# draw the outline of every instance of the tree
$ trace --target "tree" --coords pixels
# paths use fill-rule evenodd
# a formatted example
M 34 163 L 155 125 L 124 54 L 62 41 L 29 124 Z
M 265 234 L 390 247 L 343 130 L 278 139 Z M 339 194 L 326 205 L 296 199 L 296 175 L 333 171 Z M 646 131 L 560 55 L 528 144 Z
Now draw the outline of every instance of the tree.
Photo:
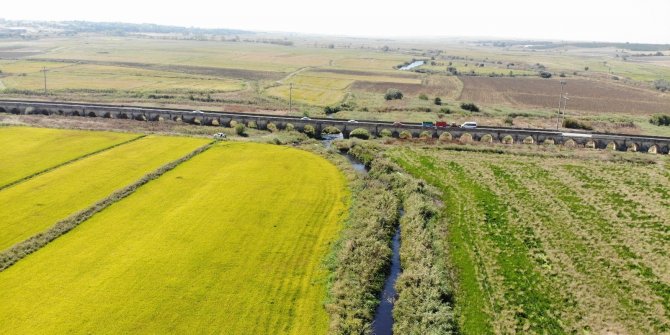
M 442 101 L 440 97 L 435 97 L 434 102 L 435 105 L 442 105 Z
M 541 76 L 539 77 L 546 78 L 551 78 L 552 76 L 553 75 L 549 72 L 545 71 L 540 71 L 539 75 Z
M 474 112 L 479 112 L 480 110 L 478 106 L 477 106 L 473 103 L 462 103 L 461 106 L 462 109 Z
M 385 96 L 384 96 L 386 100 L 394 100 L 398 99 L 398 100 L 403 98 L 403 94 L 400 90 L 392 88 L 389 88 L 385 94 Z
M 584 71 L 588 71 L 589 69 L 589 68 L 587 65 L 585 68 L 584 66 Z
M 245 132 L 246 128 L 242 123 L 239 123 L 234 126 L 236 134 L 240 136 L 245 136 Z

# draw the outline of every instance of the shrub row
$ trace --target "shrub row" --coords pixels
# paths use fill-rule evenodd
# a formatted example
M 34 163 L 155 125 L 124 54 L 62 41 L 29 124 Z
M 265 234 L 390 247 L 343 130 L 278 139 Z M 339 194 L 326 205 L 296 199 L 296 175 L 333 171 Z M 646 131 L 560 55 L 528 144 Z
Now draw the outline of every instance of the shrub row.
M 330 271 L 334 272 L 332 285 L 330 290 L 331 296 L 327 309 L 331 317 L 330 334 L 364 334 L 370 332 L 376 306 L 379 302 L 379 297 L 391 259 L 392 251 L 389 243 L 394 233 L 398 217 L 399 201 L 386 184 L 367 175 L 359 184 L 352 187 L 353 200 L 348 220 L 335 254 L 336 259 Z
M 593 128 L 589 123 L 574 119 L 566 118 L 563 122 L 563 127 L 571 129 L 594 130 L 593 129 Z
M 656 114 L 650 118 L 649 122 L 652 124 L 659 126 L 670 126 L 670 115 Z
M 369 177 L 386 186 L 395 197 L 401 201 L 404 208 L 404 214 L 400 221 L 402 243 L 400 248 L 402 272 L 396 283 L 398 296 L 394 309 L 394 333 L 403 334 L 450 334 L 457 333 L 457 325 L 453 310 L 453 295 L 448 280 L 449 276 L 448 271 L 438 259 L 444 255 L 438 255 L 440 248 L 433 245 L 433 229 L 446 229 L 446 225 L 435 204 L 435 200 L 441 197 L 423 181 L 406 173 L 400 167 L 383 156 L 383 149 L 368 142 L 353 142 L 348 152 L 370 167 Z M 385 247 L 390 249 L 391 233 L 384 239 Z M 387 271 L 390 260 L 384 259 Z
M 214 142 L 211 142 L 174 161 L 164 165 L 133 183 L 101 200 L 89 207 L 63 220 L 58 222 L 47 230 L 39 233 L 23 241 L 0 253 L 0 273 L 24 257 L 38 250 L 57 238 L 73 229 L 97 213 L 103 210 L 118 201 L 128 196 L 141 186 L 157 178 L 186 161 L 210 148 Z
M 398 298 L 395 303 L 393 315 L 395 320 L 393 330 L 396 334 L 456 334 L 458 329 L 453 307 L 453 294 L 447 281 L 448 275 L 446 269 L 438 264 L 438 255 L 434 246 L 431 227 L 437 224 L 444 226 L 439 215 L 439 211 L 434 204 L 434 198 L 426 194 L 422 183 L 413 180 L 411 185 L 415 185 L 403 202 L 404 214 L 400 221 L 402 232 L 402 243 L 400 251 L 402 272 L 396 283 Z

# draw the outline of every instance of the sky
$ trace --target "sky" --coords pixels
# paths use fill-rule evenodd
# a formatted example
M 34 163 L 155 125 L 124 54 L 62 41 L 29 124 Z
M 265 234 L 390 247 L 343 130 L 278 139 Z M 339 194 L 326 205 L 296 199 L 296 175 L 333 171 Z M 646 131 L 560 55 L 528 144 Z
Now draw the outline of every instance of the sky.
M 272 1 L 250 0 L 227 1 L 201 0 L 177 1 L 159 0 L 120 0 L 106 1 L 84 0 L 22 0 L 9 1 L 1 6 L 0 18 L 50 21 L 75 20 L 140 23 L 151 23 L 192 27 L 241 29 L 259 31 L 289 32 L 349 36 L 374 37 L 492 37 L 500 38 L 653 43 L 670 43 L 670 0 L 604 1 L 574 0 L 551 1 L 511 0 L 505 1 L 485 0 L 465 1 L 435 0 L 413 1 L 347 0 L 326 1 L 290 0 Z

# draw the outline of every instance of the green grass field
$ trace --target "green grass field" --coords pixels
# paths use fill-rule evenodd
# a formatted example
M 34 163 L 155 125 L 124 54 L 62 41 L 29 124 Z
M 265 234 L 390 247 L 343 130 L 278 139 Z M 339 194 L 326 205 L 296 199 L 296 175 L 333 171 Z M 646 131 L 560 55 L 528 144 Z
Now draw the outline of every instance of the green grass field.
M 670 173 L 662 160 L 657 164 L 641 164 L 593 159 L 537 157 L 440 150 L 398 149 L 391 154 L 407 170 L 436 186 L 442 191 L 449 234 L 437 237 L 447 241 L 445 253 L 456 277 L 455 303 L 462 334 L 515 333 L 619 333 L 634 334 L 667 333 L 670 329 L 670 246 L 668 236 L 670 217 Z
M 3 233 L 0 237 L 0 250 L 3 250 L 42 231 L 68 216 L 84 209 L 163 165 L 179 158 L 207 143 L 208 140 L 176 137 L 158 137 L 150 136 L 80 160 L 0 191 L 0 229 Z M 30 132 L 30 128 L 19 128 Z M 80 135 L 84 142 L 87 137 Z
M 0 143 L 3 143 L 2 158 L 0 162 L 0 187 L 47 169 L 90 153 L 98 151 L 138 137 L 138 134 L 131 134 L 95 131 L 63 130 L 20 127 L 0 127 Z
M 334 165 L 310 153 L 280 146 L 246 143 L 225 143 L 213 147 L 139 189 L 133 194 L 94 216 L 70 232 L 0 273 L 0 333 L 165 333 L 294 334 L 322 334 L 328 330 L 328 317 L 324 307 L 326 296 L 326 272 L 323 262 L 339 229 L 348 195 L 343 177 Z

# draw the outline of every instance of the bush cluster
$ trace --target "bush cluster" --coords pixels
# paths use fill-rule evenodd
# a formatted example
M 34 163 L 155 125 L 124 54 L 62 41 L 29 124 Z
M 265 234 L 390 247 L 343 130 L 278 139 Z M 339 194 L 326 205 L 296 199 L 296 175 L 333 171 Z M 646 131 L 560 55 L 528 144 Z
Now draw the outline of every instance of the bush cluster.
M 593 130 L 593 128 L 589 123 L 574 119 L 566 118 L 563 122 L 563 128 L 576 129 L 589 130 Z
M 649 122 L 652 124 L 659 126 L 670 126 L 670 115 L 656 114 L 650 118 Z
M 462 109 L 465 110 L 473 112 L 479 112 L 480 110 L 478 106 L 477 106 L 473 103 L 462 103 L 461 106 Z
M 363 128 L 357 128 L 350 132 L 349 136 L 352 138 L 356 138 L 366 140 L 370 138 L 370 134 L 368 130 Z
M 385 100 L 398 100 L 403 98 L 403 94 L 400 90 L 392 88 L 391 88 L 389 89 L 388 89 L 384 96 Z
M 314 138 L 316 134 L 316 130 L 314 126 L 310 125 L 305 125 L 303 129 L 303 133 L 310 137 Z
M 240 124 L 236 124 L 234 127 L 236 134 L 240 136 L 245 136 L 246 134 L 245 135 L 246 128 L 243 124 L 239 123 Z

